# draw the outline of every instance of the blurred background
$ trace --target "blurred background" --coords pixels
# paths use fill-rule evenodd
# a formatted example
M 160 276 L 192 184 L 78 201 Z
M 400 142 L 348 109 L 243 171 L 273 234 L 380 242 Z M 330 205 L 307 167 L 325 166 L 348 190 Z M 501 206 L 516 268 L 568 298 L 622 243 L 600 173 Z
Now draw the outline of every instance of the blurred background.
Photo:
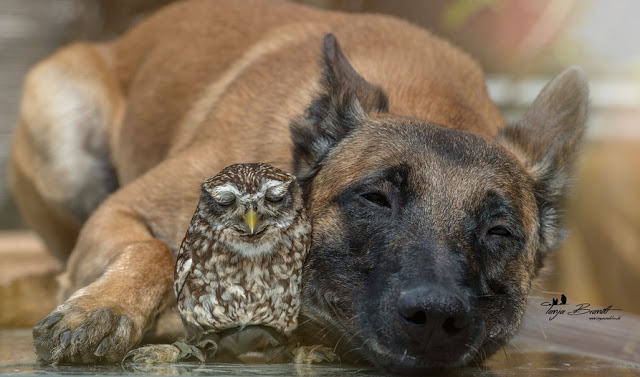
M 629 312 L 640 313 L 640 299 L 637 289 L 640 285 L 640 25 L 637 21 L 640 5 L 637 0 L 440 0 L 423 1 L 402 0 L 300 0 L 314 6 L 351 12 L 371 12 L 391 14 L 423 26 L 466 50 L 479 61 L 487 73 L 489 92 L 509 121 L 517 120 L 547 81 L 569 65 L 579 64 L 589 73 L 591 86 L 591 108 L 587 145 L 584 149 L 574 193 L 569 205 L 568 225 L 571 235 L 536 285 L 537 294 L 544 297 L 558 297 L 562 292 L 573 302 L 589 302 L 593 305 L 611 305 Z M 47 256 L 38 240 L 25 230 L 9 194 L 6 181 L 6 166 L 13 126 L 17 116 L 22 80 L 29 67 L 64 44 L 77 39 L 102 40 L 112 38 L 170 0 L 1 0 L 0 5 L 0 259 L 0 326 L 31 326 L 53 308 L 56 289 L 55 276 L 62 266 Z

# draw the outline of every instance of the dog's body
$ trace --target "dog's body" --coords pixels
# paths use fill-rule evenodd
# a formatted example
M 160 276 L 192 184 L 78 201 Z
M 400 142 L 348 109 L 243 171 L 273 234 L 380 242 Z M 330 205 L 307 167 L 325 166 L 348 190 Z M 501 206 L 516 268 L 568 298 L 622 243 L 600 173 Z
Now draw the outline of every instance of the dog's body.
M 116 361 L 137 344 L 170 302 L 174 258 L 198 200 L 200 182 L 234 162 L 264 162 L 295 173 L 301 182 L 314 227 L 313 242 L 304 273 L 303 330 L 310 341 L 338 342 L 347 358 L 362 358 L 392 369 L 458 366 L 493 352 L 516 331 L 530 284 L 544 254 L 557 246 L 560 236 L 557 216 L 584 123 L 588 90 L 582 72 L 572 68 L 549 84 L 520 124 L 501 131 L 503 118 L 488 97 L 481 70 L 468 56 L 419 28 L 389 17 L 325 12 L 287 3 L 252 1 L 188 1 L 165 8 L 116 41 L 104 44 L 76 44 L 65 48 L 35 67 L 26 79 L 21 114 L 13 143 L 10 176 L 15 197 L 28 223 L 39 232 L 53 253 L 68 261 L 65 277 L 70 298 L 34 330 L 36 351 L 43 360 L 81 362 Z

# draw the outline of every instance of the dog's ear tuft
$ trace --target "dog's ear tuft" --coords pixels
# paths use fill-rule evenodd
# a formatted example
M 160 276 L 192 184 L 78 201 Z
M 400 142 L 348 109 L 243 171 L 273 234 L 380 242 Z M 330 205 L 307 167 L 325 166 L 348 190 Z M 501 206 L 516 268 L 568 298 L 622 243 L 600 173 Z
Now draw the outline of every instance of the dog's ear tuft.
M 293 144 L 294 171 L 298 178 L 308 176 L 317 169 L 322 160 L 331 149 L 363 121 L 369 114 L 388 111 L 388 98 L 381 88 L 368 82 L 356 72 L 343 53 L 341 48 L 333 34 L 326 34 L 323 44 L 322 75 L 320 80 L 321 91 L 308 108 L 303 116 L 293 120 L 290 126 Z
M 529 109 L 517 124 L 504 127 L 499 136 L 500 141 L 517 156 L 535 180 L 536 189 L 535 193 L 539 212 L 540 246 L 541 257 L 558 247 L 565 237 L 565 231 L 562 224 L 564 204 L 572 183 L 577 156 L 584 133 L 588 106 L 588 84 L 586 74 L 580 67 L 574 66 L 569 68 L 557 76 L 543 89 Z

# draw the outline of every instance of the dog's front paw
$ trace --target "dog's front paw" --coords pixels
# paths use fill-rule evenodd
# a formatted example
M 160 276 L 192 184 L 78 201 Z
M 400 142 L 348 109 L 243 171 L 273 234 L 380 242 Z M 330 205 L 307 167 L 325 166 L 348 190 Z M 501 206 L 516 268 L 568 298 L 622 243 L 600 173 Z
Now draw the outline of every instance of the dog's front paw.
M 119 362 L 127 352 L 140 340 L 141 332 L 130 317 L 120 311 L 109 308 L 92 308 L 91 302 L 85 302 L 81 299 L 69 301 L 60 306 L 33 328 L 34 347 L 39 360 L 52 364 L 67 363 L 84 363 Z
M 313 346 L 301 346 L 293 349 L 292 352 L 294 358 L 293 362 L 297 364 L 312 364 L 328 362 L 331 363 L 340 361 L 340 357 L 330 348 L 325 346 L 319 345 L 315 345 Z

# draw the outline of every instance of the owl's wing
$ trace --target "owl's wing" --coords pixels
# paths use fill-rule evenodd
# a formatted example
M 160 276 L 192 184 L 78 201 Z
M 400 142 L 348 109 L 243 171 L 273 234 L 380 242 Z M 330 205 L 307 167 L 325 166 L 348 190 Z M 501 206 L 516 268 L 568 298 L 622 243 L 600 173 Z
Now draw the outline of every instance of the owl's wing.
M 180 295 L 183 289 L 185 283 L 191 271 L 192 261 L 190 248 L 187 242 L 183 242 L 177 257 L 176 266 L 174 274 L 174 290 L 175 296 L 178 301 L 180 300 Z

